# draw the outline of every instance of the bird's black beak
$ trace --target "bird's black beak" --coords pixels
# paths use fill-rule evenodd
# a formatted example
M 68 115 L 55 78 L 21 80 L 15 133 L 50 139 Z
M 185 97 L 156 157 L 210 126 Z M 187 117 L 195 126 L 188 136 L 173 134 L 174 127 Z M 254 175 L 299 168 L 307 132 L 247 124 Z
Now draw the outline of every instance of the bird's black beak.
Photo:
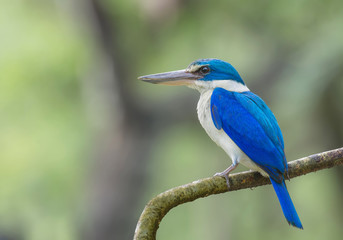
M 182 70 L 168 72 L 142 76 L 137 79 L 147 82 L 156 84 L 173 85 L 192 85 L 194 81 L 202 77 L 198 74 L 186 71 L 188 70 L 186 69 Z

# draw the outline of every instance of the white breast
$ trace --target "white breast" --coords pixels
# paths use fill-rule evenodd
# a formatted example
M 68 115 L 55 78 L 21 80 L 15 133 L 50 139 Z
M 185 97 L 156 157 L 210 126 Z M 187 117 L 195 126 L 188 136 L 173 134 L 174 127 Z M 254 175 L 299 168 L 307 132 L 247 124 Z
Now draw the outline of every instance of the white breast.
M 201 95 L 197 107 L 197 111 L 199 120 L 202 126 L 213 141 L 224 150 L 231 159 L 233 163 L 241 163 L 245 166 L 250 169 L 259 171 L 264 175 L 268 175 L 261 169 L 242 151 L 224 131 L 223 129 L 218 130 L 215 126 L 212 119 L 210 101 L 211 103 L 211 96 L 214 89 L 203 90 L 204 91 L 200 91 Z

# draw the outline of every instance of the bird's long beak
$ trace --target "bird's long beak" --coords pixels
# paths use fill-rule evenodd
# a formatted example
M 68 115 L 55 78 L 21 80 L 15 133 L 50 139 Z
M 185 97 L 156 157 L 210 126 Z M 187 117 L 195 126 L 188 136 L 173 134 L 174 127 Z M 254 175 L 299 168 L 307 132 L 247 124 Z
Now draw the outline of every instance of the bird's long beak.
M 168 72 L 142 76 L 137 79 L 147 82 L 155 84 L 174 85 L 189 85 L 193 84 L 193 82 L 201 77 L 198 74 L 189 72 L 186 69 L 182 70 Z

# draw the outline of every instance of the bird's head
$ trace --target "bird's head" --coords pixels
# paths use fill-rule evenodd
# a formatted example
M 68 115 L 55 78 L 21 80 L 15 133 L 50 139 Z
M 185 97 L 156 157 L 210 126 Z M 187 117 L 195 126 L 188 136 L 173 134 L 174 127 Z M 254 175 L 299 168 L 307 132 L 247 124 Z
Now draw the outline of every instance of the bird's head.
M 184 85 L 196 88 L 200 86 L 201 87 L 209 88 L 221 83 L 222 81 L 227 80 L 245 86 L 243 81 L 239 74 L 234 67 L 230 64 L 224 61 L 217 59 L 200 59 L 191 63 L 186 69 L 175 71 L 168 72 L 149 75 L 139 77 L 139 79 L 148 82 L 156 84 L 173 85 Z

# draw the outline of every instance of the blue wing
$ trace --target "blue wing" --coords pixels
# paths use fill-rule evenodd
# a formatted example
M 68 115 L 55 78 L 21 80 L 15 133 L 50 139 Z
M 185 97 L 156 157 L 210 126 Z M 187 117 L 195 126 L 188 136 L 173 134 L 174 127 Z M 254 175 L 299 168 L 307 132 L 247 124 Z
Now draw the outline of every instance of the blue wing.
M 282 134 L 275 118 L 273 114 L 261 98 L 250 92 L 237 93 L 228 91 L 222 88 L 215 88 L 211 97 L 211 110 L 213 122 L 217 129 L 223 129 L 244 153 L 253 161 L 265 171 L 276 181 L 280 183 L 284 178 L 283 174 L 287 171 L 287 164 L 284 152 L 284 146 Z

